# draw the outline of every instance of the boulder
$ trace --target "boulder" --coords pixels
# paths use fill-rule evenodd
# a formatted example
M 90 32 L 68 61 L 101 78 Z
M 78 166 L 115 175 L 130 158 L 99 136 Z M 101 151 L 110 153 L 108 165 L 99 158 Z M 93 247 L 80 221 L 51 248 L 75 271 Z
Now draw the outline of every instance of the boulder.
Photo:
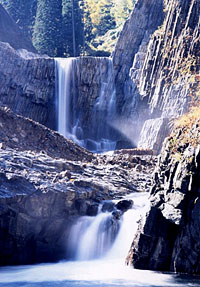
M 133 201 L 131 200 L 123 200 L 119 201 L 116 205 L 116 208 L 121 211 L 123 212 L 127 211 L 127 210 L 132 208 L 133 204 Z

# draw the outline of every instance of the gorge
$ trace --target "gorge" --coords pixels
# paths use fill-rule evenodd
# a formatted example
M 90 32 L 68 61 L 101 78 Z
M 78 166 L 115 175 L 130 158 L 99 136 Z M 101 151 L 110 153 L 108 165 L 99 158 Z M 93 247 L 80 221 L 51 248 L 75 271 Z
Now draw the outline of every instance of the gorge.
M 85 57 L 63 59 L 34 54 L 32 48 L 25 46 L 15 47 L 13 43 L 0 35 L 0 102 L 0 214 L 0 265 L 21 265 L 41 263 L 49 264 L 9 267 L 0 268 L 0 286 L 38 286 L 148 286 L 199 286 L 199 278 L 153 272 L 143 270 L 200 274 L 199 245 L 200 215 L 199 211 L 200 169 L 199 91 L 200 49 L 200 5 L 199 0 L 138 0 L 130 17 L 126 22 L 111 58 Z M 179 122 L 174 120 L 186 113 L 186 117 Z M 141 270 L 124 267 L 125 257 L 127 264 Z M 6 16 L 0 5 L 0 19 Z M 190 110 L 191 104 L 195 104 L 197 109 Z M 101 153 L 114 150 L 114 153 Z M 56 264 L 48 263 L 62 261 Z M 139 219 L 143 212 L 143 219 Z

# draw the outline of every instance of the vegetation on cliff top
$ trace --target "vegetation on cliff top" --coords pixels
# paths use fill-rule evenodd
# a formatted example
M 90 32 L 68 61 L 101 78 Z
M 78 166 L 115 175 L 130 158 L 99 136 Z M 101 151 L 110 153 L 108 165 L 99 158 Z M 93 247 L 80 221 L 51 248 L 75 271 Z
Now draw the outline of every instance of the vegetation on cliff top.
M 113 48 L 117 40 L 118 34 L 121 29 L 124 22 L 128 17 L 136 0 L 28 0 L 0 0 L 9 13 L 23 30 L 25 35 L 30 37 L 39 53 L 44 53 L 50 56 L 68 56 L 91 55 L 109 55 Z

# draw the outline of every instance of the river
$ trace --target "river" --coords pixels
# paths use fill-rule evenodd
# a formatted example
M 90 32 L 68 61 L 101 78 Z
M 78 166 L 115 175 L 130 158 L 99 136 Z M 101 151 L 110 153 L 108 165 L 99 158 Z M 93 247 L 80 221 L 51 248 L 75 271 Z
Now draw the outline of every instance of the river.
M 157 286 L 162 287 L 182 287 L 191 286 L 195 287 L 200 286 L 200 277 L 193 277 L 185 275 L 181 275 L 141 270 L 136 270 L 131 267 L 125 266 L 125 258 L 134 235 L 137 229 L 138 221 L 142 213 L 146 212 L 148 205 L 147 194 L 136 193 L 131 196 L 134 202 L 134 208 L 126 212 L 123 217 L 121 222 L 119 231 L 114 242 L 103 251 L 102 247 L 108 240 L 110 234 L 104 236 L 102 240 L 97 240 L 97 237 L 101 236 L 101 230 L 103 229 L 102 222 L 106 222 L 101 213 L 92 219 L 90 218 L 85 218 L 84 225 L 87 219 L 89 223 L 85 225 L 85 230 L 82 230 L 80 236 L 80 222 L 76 222 L 79 228 L 73 228 L 72 232 L 73 248 L 75 237 L 79 239 L 75 248 L 78 252 L 75 257 L 74 261 L 65 261 L 52 264 L 41 264 L 29 266 L 1 267 L 0 272 L 0 287 L 90 287 L 110 287 L 115 286 L 124 287 L 153 287 Z M 94 251 L 95 247 L 97 250 L 102 249 L 102 254 L 98 253 L 98 258 L 95 258 Z M 88 233 L 91 240 L 86 240 Z M 86 260 L 80 254 L 86 256 Z

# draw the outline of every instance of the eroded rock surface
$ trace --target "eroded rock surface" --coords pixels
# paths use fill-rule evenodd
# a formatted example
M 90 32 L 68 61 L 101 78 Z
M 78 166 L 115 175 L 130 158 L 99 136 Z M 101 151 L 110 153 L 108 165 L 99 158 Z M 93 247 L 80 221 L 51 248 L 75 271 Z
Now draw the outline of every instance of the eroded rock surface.
M 55 110 L 55 81 L 54 60 L 50 58 L 30 53 L 25 50 L 15 50 L 7 43 L 0 42 L 0 104 L 7 106 L 13 110 L 16 113 L 32 119 L 52 128 L 56 129 L 56 118 L 57 116 Z
M 185 128 L 179 130 L 165 142 L 154 177 L 154 183 L 151 192 L 151 206 L 146 218 L 141 221 L 139 229 L 128 256 L 127 262 L 136 268 L 143 269 L 160 270 L 200 274 L 199 253 L 200 253 L 199 242 L 200 218 L 199 206 L 200 202 L 199 197 L 200 183 L 199 179 L 200 171 L 200 137 L 199 120 L 193 126 L 186 136 L 187 142 L 178 141 Z
M 0 265 L 26 264 L 55 261 L 68 258 L 70 250 L 68 254 L 66 243 L 69 239 L 69 230 L 78 217 L 84 215 L 93 216 L 97 214 L 100 202 L 108 200 L 119 199 L 132 192 L 149 191 L 152 171 L 156 157 L 150 156 L 136 156 L 124 153 L 115 155 L 94 155 L 76 145 L 57 133 L 31 120 L 16 115 L 8 109 L 0 109 L 0 232 Z M 113 221 L 118 220 L 122 213 L 113 215 Z

